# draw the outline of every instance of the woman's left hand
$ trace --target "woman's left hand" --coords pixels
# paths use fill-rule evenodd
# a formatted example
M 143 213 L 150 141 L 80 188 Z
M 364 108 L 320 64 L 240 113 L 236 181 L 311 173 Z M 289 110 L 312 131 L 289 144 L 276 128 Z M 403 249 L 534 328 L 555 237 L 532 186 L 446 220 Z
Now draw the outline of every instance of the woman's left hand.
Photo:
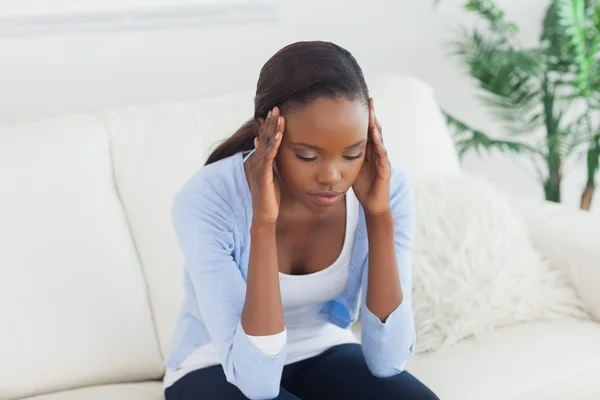
M 375 116 L 373 99 L 369 99 L 369 128 L 365 159 L 361 170 L 357 178 L 352 187 L 357 198 L 362 205 L 366 213 L 374 216 L 390 212 L 390 185 L 391 169 L 386 150 L 383 143 L 381 127 Z

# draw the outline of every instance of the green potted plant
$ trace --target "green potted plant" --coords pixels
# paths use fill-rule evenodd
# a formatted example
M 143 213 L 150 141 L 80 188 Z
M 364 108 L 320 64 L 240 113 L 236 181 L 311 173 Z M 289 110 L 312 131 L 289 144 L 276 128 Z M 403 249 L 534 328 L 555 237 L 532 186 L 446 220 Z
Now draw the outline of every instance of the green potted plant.
M 533 162 L 546 199 L 555 202 L 561 202 L 561 185 L 566 163 L 585 156 L 587 168 L 586 184 L 581 197 L 581 209 L 590 209 L 600 162 L 600 1 L 568 0 L 551 0 L 543 21 L 542 35 L 537 46 L 530 48 L 521 46 L 515 38 L 519 30 L 491 0 L 470 0 L 464 6 L 466 10 L 477 15 L 485 24 L 485 29 L 478 27 L 464 30 L 462 36 L 452 44 L 452 55 L 461 59 L 481 91 L 481 97 L 502 123 L 505 137 L 495 138 L 446 113 L 447 120 L 454 133 L 456 145 L 461 158 L 466 152 L 496 149 L 529 157 Z

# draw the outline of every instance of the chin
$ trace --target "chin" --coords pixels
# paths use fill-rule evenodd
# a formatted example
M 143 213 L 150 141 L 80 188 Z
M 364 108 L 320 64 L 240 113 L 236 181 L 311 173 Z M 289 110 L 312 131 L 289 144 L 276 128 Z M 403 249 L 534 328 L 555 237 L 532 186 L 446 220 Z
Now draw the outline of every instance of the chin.
M 309 210 L 317 214 L 324 214 L 330 211 L 334 207 L 326 206 L 322 206 L 314 205 L 314 204 L 307 208 L 309 208 Z

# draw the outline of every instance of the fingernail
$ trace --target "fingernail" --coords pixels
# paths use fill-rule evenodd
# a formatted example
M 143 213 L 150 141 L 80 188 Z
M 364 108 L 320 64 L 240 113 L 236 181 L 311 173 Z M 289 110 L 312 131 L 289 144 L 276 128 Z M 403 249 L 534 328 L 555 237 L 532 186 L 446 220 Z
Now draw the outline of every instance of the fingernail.
M 277 132 L 275 136 L 275 140 L 278 140 L 280 138 L 281 134 L 280 132 Z
M 272 116 L 272 112 L 271 109 L 268 113 L 267 117 L 271 117 Z

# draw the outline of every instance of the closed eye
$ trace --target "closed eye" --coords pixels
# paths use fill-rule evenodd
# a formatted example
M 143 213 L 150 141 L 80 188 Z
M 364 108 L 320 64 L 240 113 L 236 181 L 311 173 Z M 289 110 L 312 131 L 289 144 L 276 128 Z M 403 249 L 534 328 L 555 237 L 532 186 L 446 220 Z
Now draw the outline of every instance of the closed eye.
M 304 157 L 298 154 L 296 154 L 296 157 L 301 160 L 307 162 L 309 162 L 316 161 L 318 157 L 317 156 L 313 157 Z M 359 159 L 363 156 L 363 153 L 362 152 L 355 156 L 343 156 L 345 159 L 351 161 Z
M 362 157 L 363 155 L 362 151 L 361 153 L 357 154 L 359 155 L 353 156 L 344 156 L 345 159 L 350 160 L 356 160 Z
M 310 161 L 314 161 L 318 158 L 316 157 L 305 157 L 301 156 L 298 154 L 296 154 L 296 157 L 303 161 L 310 162 Z

